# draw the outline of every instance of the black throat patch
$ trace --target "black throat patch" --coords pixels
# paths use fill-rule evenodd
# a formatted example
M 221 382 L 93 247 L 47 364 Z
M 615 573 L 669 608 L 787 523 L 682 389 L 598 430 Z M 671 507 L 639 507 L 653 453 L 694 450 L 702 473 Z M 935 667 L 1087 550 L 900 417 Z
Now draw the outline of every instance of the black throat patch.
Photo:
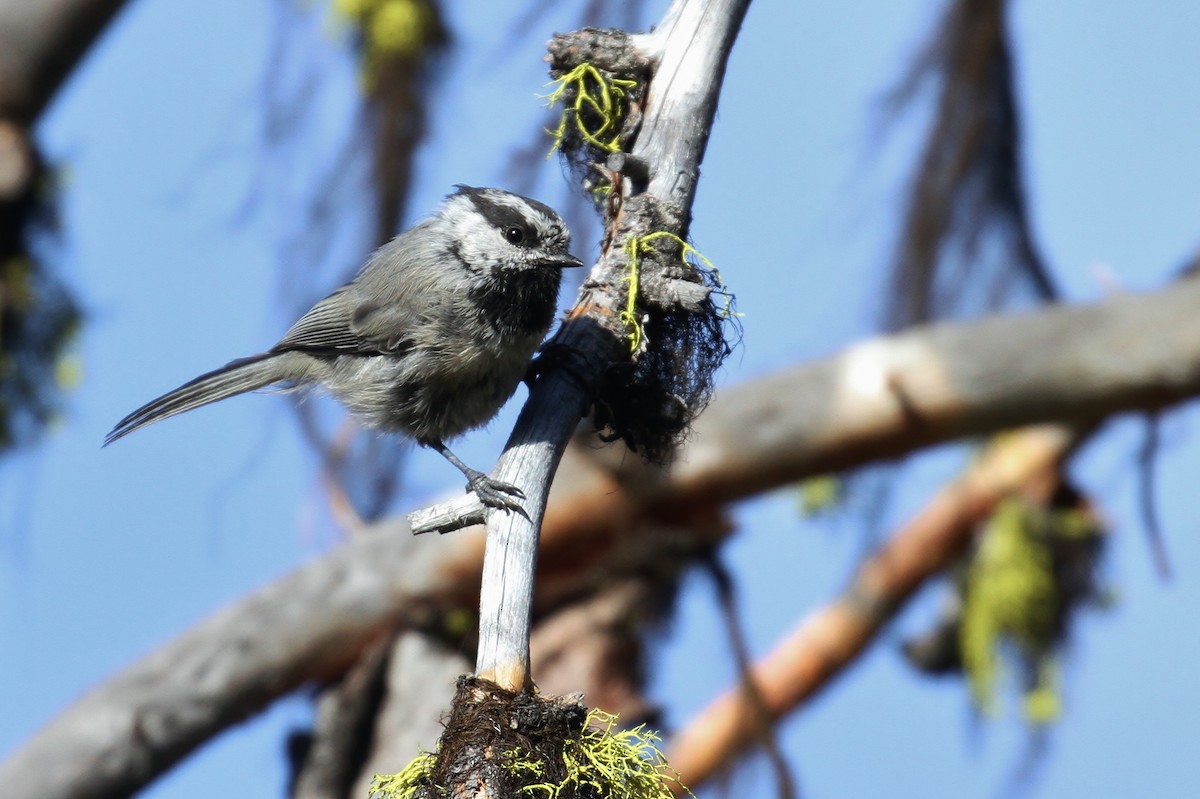
M 561 278 L 561 271 L 556 267 L 528 268 L 515 272 L 500 272 L 470 289 L 472 307 L 477 308 L 479 314 L 501 337 L 539 335 L 544 335 L 552 323 L 557 303 L 557 296 Z

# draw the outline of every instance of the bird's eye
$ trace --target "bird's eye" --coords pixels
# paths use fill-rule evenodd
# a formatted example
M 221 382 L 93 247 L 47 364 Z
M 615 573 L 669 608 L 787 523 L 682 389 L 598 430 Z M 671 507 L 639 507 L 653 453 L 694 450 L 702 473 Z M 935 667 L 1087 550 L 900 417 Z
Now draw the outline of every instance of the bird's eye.
M 526 234 L 524 229 L 516 225 L 508 226 L 504 231 L 504 236 L 507 242 L 514 245 L 519 245 L 525 241 Z

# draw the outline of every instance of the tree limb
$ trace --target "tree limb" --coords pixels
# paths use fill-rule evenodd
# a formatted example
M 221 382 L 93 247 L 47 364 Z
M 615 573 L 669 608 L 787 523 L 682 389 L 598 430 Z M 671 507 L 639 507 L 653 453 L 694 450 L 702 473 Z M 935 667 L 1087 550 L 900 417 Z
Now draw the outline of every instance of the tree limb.
M 810 616 L 753 669 L 750 678 L 757 690 L 752 698 L 742 685 L 732 688 L 707 707 L 672 740 L 667 759 L 680 775 L 680 783 L 695 789 L 757 741 L 757 729 L 764 711 L 772 721 L 799 708 L 850 666 L 922 583 L 940 572 L 969 545 L 979 524 L 988 518 L 998 502 L 1021 490 L 1047 500 L 1060 465 L 1091 429 L 1041 425 L 999 439 L 961 477 L 939 492 L 918 515 L 861 565 L 850 584 L 838 599 Z
M 429 567 L 429 548 L 382 534 L 365 537 L 280 579 L 212 617 L 87 694 L 0 765 L 0 785 L 19 786 L 23 795 L 52 799 L 86 799 L 134 793 L 217 732 L 260 711 L 273 700 L 309 682 L 329 679 L 344 672 L 368 647 L 405 617 L 415 616 L 437 590 L 438 571 Z M 322 619 L 314 628 L 308 620 Z
M 653 168 L 645 193 L 634 195 L 632 181 L 624 180 L 613 186 L 613 213 L 606 248 L 585 283 L 575 307 L 551 344 L 558 352 L 570 352 L 581 363 L 573 370 L 551 369 L 535 385 L 498 464 L 497 477 L 524 490 L 527 515 L 490 513 L 480 599 L 480 640 L 475 674 L 516 692 L 530 688 L 529 641 L 539 530 L 554 472 L 573 431 L 592 399 L 592 391 L 577 378 L 578 373 L 597 380 L 625 342 L 625 329 L 619 321 L 628 266 L 624 246 L 629 235 L 644 235 L 657 229 L 653 206 L 665 210 L 673 219 L 676 235 L 685 236 L 699 173 L 727 61 L 750 0 L 675 0 L 654 34 L 637 38 L 643 69 L 652 69 L 640 129 L 629 155 Z M 551 43 L 551 61 L 574 44 L 570 34 Z M 583 31 L 579 41 L 592 41 L 595 31 Z
M 125 0 L 3 0 L 0 4 L 0 118 L 8 118 L 30 126 L 45 108 L 63 82 L 102 31 L 124 4 Z

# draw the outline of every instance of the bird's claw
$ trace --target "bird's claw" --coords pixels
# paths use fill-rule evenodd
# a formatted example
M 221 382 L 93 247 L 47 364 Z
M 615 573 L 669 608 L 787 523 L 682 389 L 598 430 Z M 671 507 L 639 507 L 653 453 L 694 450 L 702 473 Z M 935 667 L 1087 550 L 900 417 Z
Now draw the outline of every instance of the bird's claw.
M 484 506 L 497 509 L 516 512 L 528 520 L 529 516 L 523 506 L 519 501 L 525 499 L 525 494 L 520 489 L 513 485 L 493 478 L 481 472 L 474 472 L 468 476 L 467 490 L 474 492 Z

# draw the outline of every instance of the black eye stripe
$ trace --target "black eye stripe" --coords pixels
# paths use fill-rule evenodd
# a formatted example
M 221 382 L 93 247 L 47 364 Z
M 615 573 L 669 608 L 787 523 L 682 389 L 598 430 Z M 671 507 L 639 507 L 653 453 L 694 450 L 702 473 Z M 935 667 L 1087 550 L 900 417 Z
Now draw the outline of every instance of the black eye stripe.
M 505 239 L 509 240 L 508 235 L 509 229 L 515 227 L 525 232 L 521 246 L 534 246 L 542 237 L 536 224 L 531 221 L 528 215 L 517 208 L 503 202 L 498 202 L 489 195 L 487 190 L 459 186 L 459 194 L 467 197 L 484 219 L 498 230 Z M 533 212 L 542 214 L 548 222 L 558 216 L 547 206 L 532 199 L 521 197 L 520 200 L 528 205 Z

